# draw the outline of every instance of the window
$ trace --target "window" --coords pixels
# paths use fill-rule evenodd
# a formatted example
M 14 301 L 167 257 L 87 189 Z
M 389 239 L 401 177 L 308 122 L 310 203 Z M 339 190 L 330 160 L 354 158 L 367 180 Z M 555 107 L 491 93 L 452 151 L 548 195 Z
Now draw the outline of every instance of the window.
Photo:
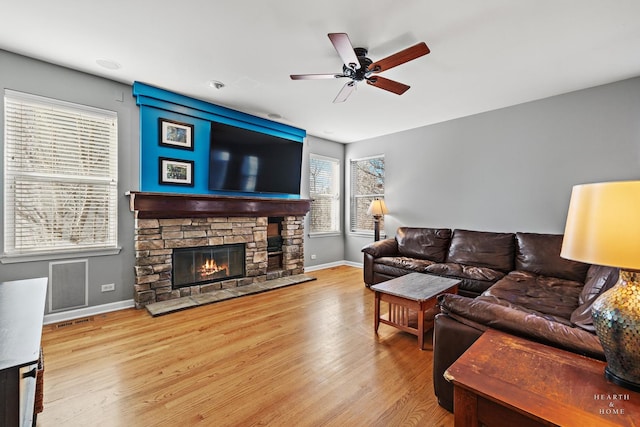
M 384 181 L 385 169 L 384 156 L 378 156 L 369 158 L 354 160 L 351 161 L 351 199 L 350 226 L 351 232 L 359 232 L 372 233 L 374 229 L 374 225 L 373 216 L 366 214 L 372 200 L 377 198 L 384 199 Z M 380 221 L 380 230 L 384 229 L 383 226 L 384 217 Z
M 340 233 L 340 161 L 337 159 L 310 154 L 310 196 L 312 200 L 311 205 L 309 220 L 311 234 L 326 233 Z
M 5 89 L 4 206 L 4 251 L 7 256 L 46 254 L 91 249 L 114 249 L 117 245 L 117 113 L 17 92 Z

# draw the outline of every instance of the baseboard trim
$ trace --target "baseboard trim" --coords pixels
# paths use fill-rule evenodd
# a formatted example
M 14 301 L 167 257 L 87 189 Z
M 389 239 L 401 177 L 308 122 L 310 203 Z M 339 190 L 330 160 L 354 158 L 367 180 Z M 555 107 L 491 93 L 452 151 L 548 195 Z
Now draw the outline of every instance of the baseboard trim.
M 112 303 L 55 313 L 45 315 L 43 323 L 47 325 L 76 319 L 110 312 L 130 308 L 135 307 L 133 299 L 131 299 Z M 357 268 L 362 268 L 364 264 L 344 260 L 312 266 L 305 267 L 305 272 L 310 272 L 323 269 L 341 266 L 349 266 Z
M 305 267 L 305 272 L 310 272 L 330 268 L 341 266 L 349 266 L 359 268 L 363 268 L 363 264 L 344 260 L 339 261 L 328 263 L 312 266 Z
M 344 261 L 344 265 L 353 267 L 358 268 L 363 268 L 363 263 L 354 262 L 350 261 Z
M 48 314 L 44 316 L 43 322 L 45 325 L 67 321 L 79 318 L 91 316 L 110 312 L 135 307 L 133 299 L 127 300 L 112 303 L 89 307 L 63 312 Z

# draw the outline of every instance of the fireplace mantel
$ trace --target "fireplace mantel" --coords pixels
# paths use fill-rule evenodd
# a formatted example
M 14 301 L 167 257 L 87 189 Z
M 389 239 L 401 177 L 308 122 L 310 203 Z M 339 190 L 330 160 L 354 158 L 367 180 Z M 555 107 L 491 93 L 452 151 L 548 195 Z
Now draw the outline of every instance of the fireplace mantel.
M 136 212 L 139 219 L 151 219 L 220 217 L 237 216 L 244 217 L 267 216 L 304 216 L 310 209 L 311 200 L 305 199 L 267 198 L 232 196 L 175 194 L 131 191 L 126 193 L 130 198 L 130 210 Z

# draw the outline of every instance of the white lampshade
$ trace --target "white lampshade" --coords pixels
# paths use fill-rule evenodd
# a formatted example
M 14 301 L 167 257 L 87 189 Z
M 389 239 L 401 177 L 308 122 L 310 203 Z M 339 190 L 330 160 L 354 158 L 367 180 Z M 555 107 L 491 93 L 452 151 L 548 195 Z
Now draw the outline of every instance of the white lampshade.
M 613 182 L 579 185 L 573 187 L 566 224 L 561 254 L 563 258 L 595 264 L 635 270 L 640 270 L 640 181 Z
M 388 212 L 387 208 L 383 199 L 374 199 L 371 203 L 367 211 L 367 214 L 370 215 L 378 216 L 387 214 Z

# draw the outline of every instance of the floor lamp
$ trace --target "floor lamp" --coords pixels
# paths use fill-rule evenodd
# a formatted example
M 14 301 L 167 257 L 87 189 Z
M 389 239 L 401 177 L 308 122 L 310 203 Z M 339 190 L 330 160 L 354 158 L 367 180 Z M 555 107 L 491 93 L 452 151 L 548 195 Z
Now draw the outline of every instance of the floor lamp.
M 602 345 L 607 363 L 605 370 L 605 377 L 612 382 L 632 390 L 640 391 L 640 181 L 625 181 L 578 185 L 573 187 L 569 208 L 561 253 L 562 257 L 591 264 L 611 266 L 620 268 L 619 280 L 613 287 L 598 297 L 592 305 L 592 316 L 597 335 Z
M 378 241 L 380 238 L 380 220 L 382 216 L 388 213 L 384 200 L 376 198 L 371 203 L 366 214 L 373 215 L 374 219 L 374 241 Z

